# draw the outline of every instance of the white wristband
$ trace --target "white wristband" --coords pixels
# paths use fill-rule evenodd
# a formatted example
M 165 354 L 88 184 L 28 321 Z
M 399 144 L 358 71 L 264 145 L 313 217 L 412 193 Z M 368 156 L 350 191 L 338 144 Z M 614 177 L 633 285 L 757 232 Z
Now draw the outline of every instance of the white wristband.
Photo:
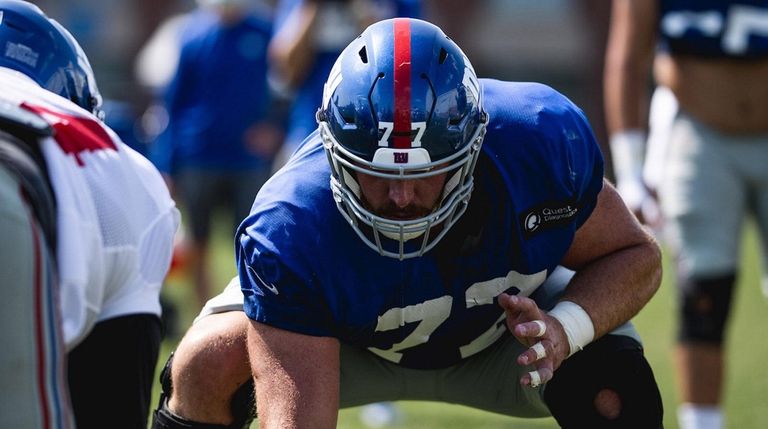
M 575 353 L 581 350 L 594 339 L 594 326 L 590 317 L 584 309 L 576 303 L 569 301 L 560 301 L 553 309 L 548 312 L 548 314 L 558 320 L 562 326 L 566 334 L 569 344 L 569 357 Z
M 611 135 L 609 143 L 612 156 L 614 171 L 617 183 L 624 181 L 641 181 L 642 175 L 646 137 L 645 132 L 637 129 L 632 129 L 616 133 Z

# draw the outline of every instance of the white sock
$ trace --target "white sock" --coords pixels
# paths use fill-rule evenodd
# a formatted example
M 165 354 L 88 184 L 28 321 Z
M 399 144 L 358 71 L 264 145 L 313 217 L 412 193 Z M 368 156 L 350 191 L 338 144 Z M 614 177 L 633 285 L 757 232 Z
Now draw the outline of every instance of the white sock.
M 720 406 L 704 405 L 697 405 L 690 403 L 683 403 L 678 408 L 678 420 L 680 429 L 723 429 L 723 414 Z

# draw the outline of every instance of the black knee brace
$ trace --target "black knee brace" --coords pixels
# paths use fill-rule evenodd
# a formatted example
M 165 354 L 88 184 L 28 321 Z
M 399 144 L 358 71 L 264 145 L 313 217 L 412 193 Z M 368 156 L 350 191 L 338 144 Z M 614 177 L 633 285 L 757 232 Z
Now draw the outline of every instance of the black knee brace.
M 608 335 L 591 344 L 565 361 L 555 373 L 553 379 L 547 383 L 544 394 L 544 399 L 553 416 L 561 427 L 576 429 L 590 428 L 655 429 L 662 428 L 663 407 L 659 390 L 651 369 L 643 354 L 642 348 L 634 339 L 624 336 Z M 608 389 L 616 393 L 620 400 L 620 412 L 616 418 L 609 419 L 599 413 L 595 406 L 595 398 L 603 389 Z
M 735 274 L 730 274 L 719 277 L 706 279 L 697 279 L 689 278 L 683 275 L 678 276 L 678 282 L 680 318 L 678 337 L 679 342 L 701 342 L 713 344 L 722 344 L 725 327 L 730 310 L 733 288 L 736 278 Z
M 173 356 L 172 352 L 160 374 L 161 392 L 158 407 L 153 413 L 151 429 L 248 429 L 255 417 L 255 409 L 254 386 L 252 380 L 242 385 L 235 393 L 231 405 L 231 410 L 234 420 L 232 424 L 226 425 L 193 422 L 175 414 L 168 409 L 167 403 L 172 391 L 171 368 Z

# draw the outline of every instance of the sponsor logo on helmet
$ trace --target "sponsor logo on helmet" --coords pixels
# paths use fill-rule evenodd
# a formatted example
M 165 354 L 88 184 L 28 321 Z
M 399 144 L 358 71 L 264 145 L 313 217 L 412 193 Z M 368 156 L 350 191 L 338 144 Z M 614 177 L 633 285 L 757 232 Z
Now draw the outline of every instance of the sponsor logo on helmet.
M 13 59 L 34 68 L 37 65 L 39 54 L 27 46 L 22 44 L 7 42 L 4 55 L 9 58 Z

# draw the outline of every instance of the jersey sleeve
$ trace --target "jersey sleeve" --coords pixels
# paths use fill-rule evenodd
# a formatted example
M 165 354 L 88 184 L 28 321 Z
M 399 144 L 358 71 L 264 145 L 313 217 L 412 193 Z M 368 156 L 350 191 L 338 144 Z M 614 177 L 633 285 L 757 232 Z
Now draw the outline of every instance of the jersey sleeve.
M 594 210 L 603 181 L 603 157 L 586 116 L 574 103 L 551 87 L 539 83 L 507 82 L 483 79 L 484 103 L 490 118 L 483 151 L 496 166 L 513 209 L 512 227 L 521 249 L 522 268 L 531 272 L 551 268 L 558 264 L 570 246 L 577 230 L 584 224 Z
M 583 111 L 571 102 L 566 100 L 568 108 L 563 118 L 563 129 L 560 138 L 566 141 L 569 166 L 571 173 L 573 189 L 577 204 L 576 222 L 577 228 L 584 224 L 596 206 L 598 193 L 602 190 L 604 174 L 604 159 L 600 148 L 588 120 Z
M 278 328 L 307 335 L 320 336 L 337 336 L 323 292 L 318 285 L 309 261 L 302 255 L 301 240 L 296 241 L 294 233 L 301 233 L 295 226 L 296 219 L 289 209 L 276 207 L 263 210 L 245 220 L 237 233 L 236 252 L 237 269 L 244 298 L 244 311 L 250 319 Z M 306 240 L 311 240 L 310 236 L 306 236 Z

